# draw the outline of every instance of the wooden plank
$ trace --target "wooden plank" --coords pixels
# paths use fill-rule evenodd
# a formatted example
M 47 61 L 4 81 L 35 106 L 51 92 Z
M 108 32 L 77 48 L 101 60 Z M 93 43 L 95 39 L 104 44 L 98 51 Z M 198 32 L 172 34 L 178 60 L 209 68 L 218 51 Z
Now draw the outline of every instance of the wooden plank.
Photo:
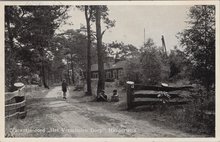
M 134 102 L 143 101 L 149 102 L 152 101 L 160 101 L 160 99 L 156 98 L 135 98 Z
M 163 103 L 158 99 L 158 101 L 154 100 L 156 101 L 137 101 L 133 102 L 134 107 L 135 106 L 150 105 L 159 105 Z M 181 105 L 189 103 L 189 101 L 170 101 L 166 104 L 169 105 Z
M 24 112 L 19 112 L 18 118 L 23 119 L 26 117 L 27 113 L 27 111 L 22 111 Z
M 13 92 L 6 92 L 5 95 L 5 100 L 6 102 L 11 100 L 12 99 L 16 96 L 24 96 L 25 94 L 25 88 L 24 90 L 25 86 L 23 86 L 23 87 Z
M 6 92 L 5 95 L 5 102 L 9 101 L 14 98 L 14 97 L 18 95 L 18 89 L 17 91 L 11 92 Z
M 24 118 L 26 116 L 27 112 L 25 111 L 21 112 L 16 112 L 16 113 L 5 116 L 5 119 L 9 120 L 10 119 L 20 118 Z
M 16 113 L 5 116 L 5 119 L 10 119 L 17 118 L 17 117 L 19 113 L 20 112 L 16 112 Z
M 167 92 L 179 90 L 184 90 L 191 89 L 194 87 L 190 86 L 176 87 L 172 87 L 158 86 L 148 86 L 139 84 L 135 84 L 134 86 L 134 90 L 147 90 L 162 91 L 166 91 Z
M 156 105 L 161 104 L 161 101 L 157 100 L 159 101 L 154 100 L 156 101 L 137 101 L 133 102 L 133 106 L 137 106 L 148 105 Z
M 8 111 L 20 108 L 25 106 L 26 104 L 26 100 L 24 100 L 21 102 L 7 105 L 5 105 L 5 111 Z
M 15 97 L 9 100 L 5 101 L 5 105 L 16 103 Z
M 137 98 L 156 98 L 160 99 L 158 97 L 158 93 L 152 94 L 146 94 L 138 93 L 134 93 L 136 99 Z M 168 94 L 170 95 L 170 99 L 177 98 L 182 98 L 182 97 L 178 95 L 180 94 Z
M 134 90 L 148 90 L 161 91 L 161 88 L 163 87 L 157 86 L 147 86 L 139 84 L 134 84 Z

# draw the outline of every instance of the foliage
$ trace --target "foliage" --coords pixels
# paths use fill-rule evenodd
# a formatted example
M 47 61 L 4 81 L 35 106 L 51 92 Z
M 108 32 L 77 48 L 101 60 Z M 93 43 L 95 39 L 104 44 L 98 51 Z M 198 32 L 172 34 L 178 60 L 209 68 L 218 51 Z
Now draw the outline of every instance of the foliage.
M 137 48 L 131 44 L 127 44 L 127 45 L 122 42 L 115 41 L 109 44 L 107 50 L 106 48 L 107 53 L 111 56 L 114 56 L 120 59 L 120 60 L 124 60 L 130 58 L 134 58 L 138 56 L 139 52 Z
M 188 62 L 187 56 L 184 52 L 180 50 L 176 47 L 174 47 L 174 49 L 170 51 L 169 57 L 167 58 L 169 58 L 170 72 L 169 79 L 173 80 L 177 80 L 187 78 L 189 79 L 190 65 L 189 60 Z
M 97 19 L 95 15 L 96 13 L 96 11 L 97 7 L 100 11 L 100 19 L 102 23 L 103 23 L 105 28 L 103 29 L 105 30 L 101 31 L 101 36 L 103 36 L 106 31 L 107 30 L 115 26 L 116 21 L 114 20 L 109 19 L 109 10 L 107 6 L 105 5 L 100 5 L 96 6 L 90 5 L 85 5 L 81 6 L 75 6 L 80 9 L 80 10 L 85 12 L 85 16 L 88 21 L 89 21 L 89 23 L 91 28 L 91 25 L 95 22 L 96 22 Z M 92 35 L 94 36 L 97 36 L 92 34 L 96 33 L 94 32 L 90 29 Z M 87 28 L 88 30 L 88 25 Z M 96 38 L 97 40 L 97 37 Z
M 48 75 L 51 67 L 50 64 L 53 58 L 51 51 L 52 47 L 50 46 L 50 42 L 53 36 L 55 31 L 61 23 L 65 20 L 66 16 L 67 6 L 6 6 L 5 9 L 6 14 L 5 16 L 6 22 L 5 27 L 6 25 L 6 37 L 5 39 L 7 44 L 6 49 L 6 63 L 7 65 L 6 70 L 10 69 L 10 67 L 17 67 L 12 64 L 19 63 L 22 67 L 28 69 L 27 75 L 32 75 L 29 73 L 34 73 L 41 74 L 43 81 L 45 87 L 49 85 L 46 84 L 46 70 Z M 15 59 L 10 63 L 9 59 L 12 55 L 16 55 L 16 61 Z M 6 80 L 12 78 L 13 74 L 8 74 Z M 13 79 L 12 83 L 17 79 Z
M 80 31 L 74 30 L 67 30 L 67 31 L 54 37 L 54 41 L 53 42 L 55 47 L 62 50 L 64 55 L 67 57 L 65 58 L 74 62 L 74 64 L 75 64 L 82 69 L 85 69 L 86 61 L 86 52 L 83 52 L 87 50 L 86 47 L 86 36 L 81 33 Z M 71 57 L 72 56 L 74 57 Z
M 19 7 L 12 6 L 10 7 L 6 6 L 5 9 L 5 48 L 5 90 L 8 91 L 13 91 L 13 85 L 17 79 L 19 75 L 18 72 L 19 64 L 18 66 L 17 61 L 19 56 L 18 54 L 19 48 L 18 50 L 18 45 L 14 43 L 14 37 L 16 36 L 17 32 L 15 29 L 14 25 L 17 23 L 19 23 L 19 16 L 21 12 L 18 8 Z
M 134 55 L 130 56 L 130 54 L 126 54 L 128 55 L 127 59 L 127 63 L 125 69 L 126 78 L 125 79 L 133 81 L 136 83 L 141 83 L 149 85 L 153 85 L 157 84 L 167 78 L 169 71 L 167 71 L 168 66 L 164 60 L 166 60 L 164 57 L 164 53 L 155 45 L 152 39 L 148 39 L 145 45 L 138 51 L 137 52 L 136 48 L 132 48 L 132 53 L 134 50 Z M 127 50 L 128 51 L 124 53 L 128 53 L 131 51 Z M 122 52 L 124 50 L 123 48 Z
M 148 39 L 144 47 L 142 47 L 140 51 L 141 51 L 141 55 L 140 59 L 142 71 L 143 76 L 142 79 L 145 84 L 152 84 L 150 85 L 157 84 L 160 80 L 161 82 L 161 76 L 162 60 L 161 56 L 159 51 L 155 45 L 152 39 Z
M 194 98 L 191 98 L 192 102 L 185 106 L 184 107 L 183 120 L 178 120 L 180 121 L 184 121 L 191 129 L 191 130 L 195 129 L 197 133 L 204 133 L 210 135 L 215 135 L 215 93 L 213 92 L 207 92 L 207 90 L 203 87 L 199 85 L 198 84 L 192 93 L 192 97 Z M 209 96 L 209 98 L 206 98 L 206 96 Z
M 195 79 L 200 81 L 207 88 L 205 89 L 210 90 L 212 86 L 215 82 L 215 6 L 211 5 L 202 5 L 198 6 L 194 6 L 190 8 L 188 25 L 189 23 L 189 28 L 184 30 L 183 32 L 179 34 L 180 41 L 182 46 L 184 47 L 187 58 L 191 61 L 192 65 L 192 72 L 191 76 Z
M 59 62 L 61 63 L 61 66 L 66 65 L 68 65 L 73 71 L 73 75 L 80 74 L 81 71 L 85 71 L 86 70 L 87 58 L 86 52 L 87 50 L 86 44 L 87 40 L 85 35 L 80 32 L 82 31 L 76 30 L 68 30 L 63 33 L 55 36 L 53 39 L 53 46 L 58 50 L 53 51 L 53 53 L 57 53 L 55 55 L 54 61 L 59 58 Z M 96 56 L 96 48 L 95 48 L 92 43 L 91 50 L 91 56 L 94 58 L 91 58 L 91 62 L 94 63 L 97 57 Z M 59 69 L 59 65 L 55 63 L 54 65 L 58 67 Z
M 142 70 L 141 66 L 139 62 L 139 60 L 129 59 L 127 61 L 127 65 L 126 63 L 124 74 L 125 72 L 125 76 L 124 81 L 125 79 L 124 83 L 126 80 L 133 81 L 136 83 L 142 83 L 142 79 L 141 81 L 142 75 Z

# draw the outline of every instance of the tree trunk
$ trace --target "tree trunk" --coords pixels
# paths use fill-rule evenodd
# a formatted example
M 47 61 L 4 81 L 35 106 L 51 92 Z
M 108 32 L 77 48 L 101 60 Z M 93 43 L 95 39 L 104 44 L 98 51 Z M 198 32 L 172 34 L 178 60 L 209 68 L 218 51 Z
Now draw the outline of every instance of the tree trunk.
M 87 28 L 87 79 L 86 77 L 87 81 L 87 95 L 92 95 L 91 86 L 91 37 L 90 24 L 91 13 L 92 15 L 91 11 L 90 13 L 89 17 L 88 15 L 88 6 L 85 6 L 85 13 Z M 90 8 L 90 11 L 92 10 Z
M 42 82 L 44 86 L 44 88 L 48 88 L 49 90 L 49 87 L 46 81 L 45 69 L 44 60 L 43 52 L 43 48 L 41 46 L 41 55 L 42 59 L 41 66 L 41 70 Z
M 102 43 L 101 27 L 101 15 L 100 6 L 96 6 L 96 15 L 95 13 L 96 21 L 96 32 L 97 42 L 97 46 L 98 62 L 98 76 L 99 74 L 98 80 L 98 84 L 97 93 L 98 93 L 103 90 L 105 89 L 105 74 L 104 69 L 103 56 L 104 52 L 103 54 Z
M 74 77 L 73 64 L 73 57 L 71 53 L 71 68 L 72 72 L 71 77 L 73 85 L 75 82 Z
M 46 81 L 45 68 L 44 63 L 42 63 L 42 79 L 44 87 L 49 89 L 49 88 Z M 43 60 L 43 62 L 44 62 L 44 61 Z
M 71 83 L 70 71 L 69 71 L 71 68 L 69 64 L 68 63 L 68 58 L 67 61 L 67 74 L 68 84 L 72 84 Z
M 12 51 L 14 47 L 13 39 L 13 35 L 11 30 L 10 23 L 9 15 L 8 15 L 10 11 L 6 9 L 6 18 L 5 16 L 6 21 L 6 25 L 8 32 L 8 36 L 9 40 L 10 50 L 11 50 L 9 54 L 7 54 L 6 59 L 6 65 L 5 63 L 6 68 L 5 68 L 6 70 L 5 71 L 7 78 L 8 76 L 7 80 L 9 80 L 9 84 L 7 85 L 11 86 L 15 86 L 14 85 L 16 78 L 16 77 L 11 74 L 13 73 L 10 73 L 10 71 L 12 67 L 11 64 L 12 66 L 12 59 L 14 58 L 13 55 Z

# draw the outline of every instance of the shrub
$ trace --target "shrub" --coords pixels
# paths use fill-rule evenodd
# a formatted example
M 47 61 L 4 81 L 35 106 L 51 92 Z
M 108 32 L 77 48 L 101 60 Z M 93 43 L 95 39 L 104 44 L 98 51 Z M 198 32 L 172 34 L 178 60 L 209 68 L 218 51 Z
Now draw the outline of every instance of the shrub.
M 127 61 L 127 65 L 126 63 L 124 74 L 125 72 L 124 82 L 128 81 L 126 80 L 132 81 L 136 83 L 142 83 L 142 79 L 141 81 L 142 76 L 142 72 L 141 72 L 142 70 L 138 59 L 134 60 L 136 59 L 131 59 Z M 123 82 L 122 79 L 121 82 Z
M 180 125 L 184 125 L 183 127 L 189 131 L 192 131 L 198 133 L 202 133 L 207 134 L 213 136 L 215 135 L 215 97 L 214 92 L 206 92 L 204 87 L 198 85 L 194 91 L 192 93 L 192 98 L 190 99 L 192 102 L 186 105 L 181 109 L 183 111 L 173 110 L 172 111 L 172 115 L 171 115 L 175 122 L 182 122 L 184 123 Z M 209 93 L 210 97 L 207 98 L 207 93 Z M 166 111 L 170 112 L 169 110 Z

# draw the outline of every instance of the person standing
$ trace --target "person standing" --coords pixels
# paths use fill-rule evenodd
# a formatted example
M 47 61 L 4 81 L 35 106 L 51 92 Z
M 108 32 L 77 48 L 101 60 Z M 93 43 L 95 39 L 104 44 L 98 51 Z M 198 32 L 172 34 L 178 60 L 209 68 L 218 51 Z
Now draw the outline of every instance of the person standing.
M 66 99 L 66 94 L 68 86 L 68 83 L 67 85 L 65 78 L 62 83 L 62 87 L 63 95 L 63 99 Z

